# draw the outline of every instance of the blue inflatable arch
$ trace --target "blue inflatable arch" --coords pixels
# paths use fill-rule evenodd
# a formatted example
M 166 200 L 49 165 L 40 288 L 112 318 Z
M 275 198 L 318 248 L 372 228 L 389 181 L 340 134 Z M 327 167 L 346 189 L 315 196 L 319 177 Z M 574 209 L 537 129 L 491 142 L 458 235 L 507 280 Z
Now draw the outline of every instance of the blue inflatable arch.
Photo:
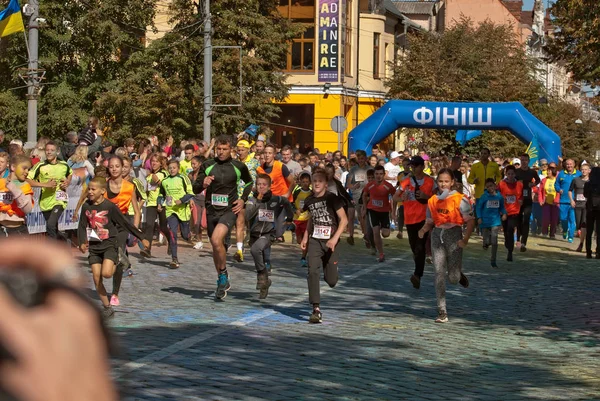
M 393 100 L 388 102 L 351 131 L 349 137 L 349 151 L 353 152 L 359 149 L 370 150 L 372 146 L 378 143 L 396 130 L 403 127 L 456 130 L 508 130 L 525 144 L 529 144 L 535 136 L 539 144 L 539 158 L 544 158 L 552 162 L 558 162 L 558 158 L 561 154 L 561 142 L 559 136 L 534 116 L 518 102 L 500 103 L 465 103 L 431 102 L 400 100 Z

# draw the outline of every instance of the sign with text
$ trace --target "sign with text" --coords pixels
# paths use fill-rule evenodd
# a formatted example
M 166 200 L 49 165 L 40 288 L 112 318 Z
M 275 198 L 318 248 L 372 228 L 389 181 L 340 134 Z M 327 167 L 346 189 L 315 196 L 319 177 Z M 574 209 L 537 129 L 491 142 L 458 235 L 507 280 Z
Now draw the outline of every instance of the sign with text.
M 319 42 L 318 55 L 318 78 L 319 82 L 337 82 L 339 79 L 339 24 L 340 0 L 319 0 L 319 8 L 318 31 Z

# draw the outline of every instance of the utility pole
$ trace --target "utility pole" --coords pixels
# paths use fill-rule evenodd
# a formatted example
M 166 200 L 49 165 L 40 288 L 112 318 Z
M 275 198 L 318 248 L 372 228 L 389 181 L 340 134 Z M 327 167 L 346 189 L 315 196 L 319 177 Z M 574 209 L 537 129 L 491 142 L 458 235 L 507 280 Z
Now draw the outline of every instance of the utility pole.
M 38 99 L 39 93 L 38 61 L 39 33 L 39 4 L 38 0 L 29 0 L 28 4 L 24 7 L 24 14 L 29 16 L 28 34 L 29 38 L 29 59 L 27 75 L 27 83 L 28 91 L 27 95 L 28 105 L 27 134 L 27 147 L 33 148 L 37 142 Z
M 210 9 L 210 0 L 204 0 L 204 69 L 204 91 L 203 114 L 204 140 L 208 143 L 211 139 L 211 119 L 212 97 L 212 40 L 211 42 L 212 29 Z

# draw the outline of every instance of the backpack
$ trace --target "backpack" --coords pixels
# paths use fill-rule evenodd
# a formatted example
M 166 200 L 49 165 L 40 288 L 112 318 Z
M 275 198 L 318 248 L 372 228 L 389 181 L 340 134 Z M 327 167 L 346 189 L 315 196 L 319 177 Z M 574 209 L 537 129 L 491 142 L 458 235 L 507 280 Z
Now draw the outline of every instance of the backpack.
M 89 146 L 93 144 L 97 138 L 97 134 L 95 129 L 91 126 L 87 126 L 81 130 L 78 134 L 78 144 L 81 145 L 85 145 Z

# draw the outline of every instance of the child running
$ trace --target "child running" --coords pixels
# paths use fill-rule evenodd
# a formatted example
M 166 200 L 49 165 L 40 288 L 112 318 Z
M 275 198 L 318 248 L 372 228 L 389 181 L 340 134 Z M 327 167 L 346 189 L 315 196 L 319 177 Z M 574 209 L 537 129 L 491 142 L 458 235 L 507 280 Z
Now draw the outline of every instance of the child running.
M 115 266 L 118 261 L 118 247 L 117 236 L 121 227 L 132 234 L 142 241 L 145 247 L 149 246 L 148 240 L 143 239 L 143 233 L 128 221 L 116 205 L 104 198 L 107 190 L 107 179 L 97 176 L 90 181 L 87 188 L 88 200 L 82 207 L 81 216 L 78 227 L 78 236 L 81 253 L 89 252 L 88 260 L 92 271 L 96 290 L 104 308 L 102 313 L 105 318 L 112 316 L 114 311 L 109 301 L 103 282 L 103 278 L 111 278 L 115 272 Z
M 195 242 L 193 248 L 198 250 L 203 248 L 202 227 L 202 223 L 203 215 L 205 215 L 205 190 L 194 196 L 194 197 L 190 203 L 191 213 L 192 211 L 191 227 L 192 241 Z M 187 175 L 191 182 L 195 182 L 201 166 L 205 159 L 200 156 L 194 156 L 191 161 L 192 171 Z
M 189 241 L 190 237 L 190 227 L 191 211 L 189 203 L 194 196 L 192 189 L 192 185 L 187 175 L 179 174 L 180 168 L 180 163 L 176 160 L 171 160 L 168 165 L 168 170 L 169 176 L 162 180 L 160 187 L 160 192 L 158 200 L 158 210 L 161 214 L 164 207 L 170 232 L 170 238 L 169 245 L 171 250 L 172 260 L 169 267 L 176 270 L 180 265 L 178 260 L 177 243 L 177 235 L 180 228 L 183 240 Z
M 485 190 L 482 196 L 477 203 L 476 208 L 476 216 L 479 217 L 478 222 L 479 226 L 482 230 L 483 240 L 483 247 L 486 251 L 491 244 L 492 248 L 491 255 L 491 267 L 498 268 L 496 260 L 498 245 L 498 233 L 503 221 L 507 220 L 507 213 L 504 204 L 504 198 L 497 191 L 495 180 L 492 178 L 487 178 L 485 184 Z
M 167 240 L 168 245 L 167 254 L 171 255 L 170 238 L 165 211 L 159 211 L 157 201 L 160 190 L 160 183 L 167 175 L 164 164 L 166 159 L 157 152 L 150 157 L 150 172 L 146 178 L 147 182 L 146 222 L 145 233 L 150 245 L 153 238 L 155 221 L 158 216 L 159 222 L 159 230 Z M 139 253 L 144 257 L 151 258 L 151 248 L 149 247 Z
M 295 226 L 295 232 L 298 244 L 301 244 L 308 225 L 309 214 L 307 211 L 303 211 L 305 200 L 313 193 L 310 187 L 311 181 L 310 173 L 304 172 L 299 175 L 299 185 L 294 190 L 292 194 L 295 211 L 293 222 Z M 308 264 L 306 260 L 307 251 L 305 248 L 302 252 L 302 256 L 300 262 L 302 267 L 308 267 Z
M 435 280 L 438 316 L 435 322 L 440 323 L 448 322 L 445 293 L 446 281 L 446 274 L 451 284 L 458 283 L 466 289 L 470 284 L 467 278 L 462 272 L 462 255 L 472 233 L 475 225 L 472 208 L 468 200 L 459 192 L 454 189 L 455 182 L 452 170 L 445 168 L 438 173 L 437 182 L 440 191 L 440 195 L 433 195 L 428 201 L 426 225 L 418 231 L 419 238 L 423 238 L 427 232 L 433 228 L 431 239 L 433 262 L 435 269 Z M 463 238 L 462 227 L 466 221 L 467 228 Z
M 256 181 L 256 193 L 248 201 L 246 205 L 246 217 L 250 233 L 250 249 L 255 265 L 257 272 L 257 282 L 256 289 L 260 290 L 259 299 L 265 299 L 268 295 L 268 290 L 272 283 L 266 265 L 268 251 L 275 240 L 276 236 L 275 223 L 282 212 L 286 214 L 286 222 L 292 223 L 293 213 L 291 205 L 287 198 L 282 196 L 274 196 L 271 191 L 271 179 L 269 175 L 265 174 L 258 174 Z
M 323 268 L 325 280 L 332 289 L 338 282 L 338 261 L 337 244 L 347 225 L 348 221 L 344 208 L 343 200 L 334 194 L 327 191 L 328 179 L 326 171 L 317 168 L 312 175 L 313 194 L 305 200 L 303 211 L 308 211 L 310 215 L 309 223 L 301 244 L 303 250 L 308 249 L 308 280 L 309 300 L 313 308 L 309 323 L 322 323 L 322 313 L 320 309 L 320 269 Z
M 368 183 L 365 187 L 362 193 L 363 203 L 367 207 L 363 211 L 363 219 L 367 213 L 366 222 L 372 229 L 375 248 L 379 254 L 378 262 L 385 262 L 382 237 L 387 238 L 390 234 L 390 213 L 391 209 L 390 198 L 396 191 L 393 185 L 385 180 L 385 168 L 378 164 L 374 169 L 375 181 Z
M 499 183 L 499 190 L 503 197 L 507 214 L 507 219 L 503 221 L 503 228 L 505 240 L 505 246 L 508 250 L 507 261 L 512 262 L 515 243 L 515 238 L 514 236 L 515 230 L 519 224 L 519 215 L 523 197 L 523 186 L 522 182 L 516 180 L 516 169 L 512 164 L 505 167 L 505 179 Z
M 12 158 L 10 165 L 10 174 L 8 178 L 0 178 L 0 237 L 21 236 L 28 236 L 26 215 L 32 211 L 34 204 L 32 187 L 26 182 L 28 173 L 31 167 L 31 161 L 26 155 L 17 155 Z

